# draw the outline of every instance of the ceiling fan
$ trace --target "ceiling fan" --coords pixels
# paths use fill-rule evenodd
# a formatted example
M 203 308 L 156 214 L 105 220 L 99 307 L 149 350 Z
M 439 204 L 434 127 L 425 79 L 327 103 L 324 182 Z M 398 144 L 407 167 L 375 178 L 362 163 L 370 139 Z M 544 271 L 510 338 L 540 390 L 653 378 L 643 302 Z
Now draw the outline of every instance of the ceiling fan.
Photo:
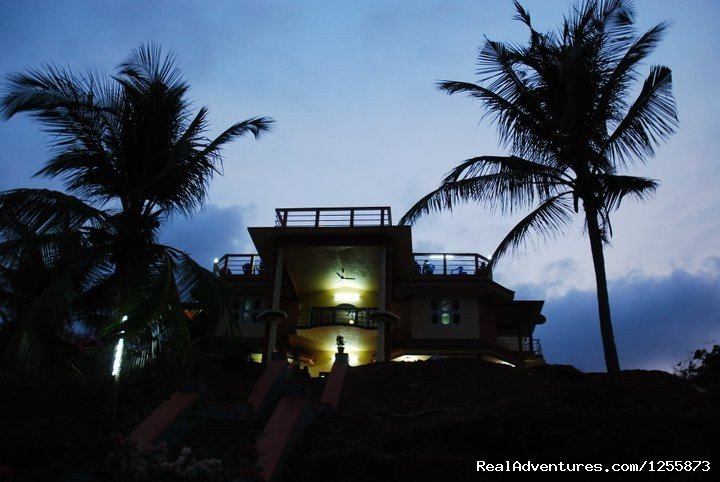
M 355 278 L 353 277 L 348 277 L 344 275 L 344 268 L 341 268 L 341 273 L 336 273 L 340 279 L 341 280 L 355 280 Z

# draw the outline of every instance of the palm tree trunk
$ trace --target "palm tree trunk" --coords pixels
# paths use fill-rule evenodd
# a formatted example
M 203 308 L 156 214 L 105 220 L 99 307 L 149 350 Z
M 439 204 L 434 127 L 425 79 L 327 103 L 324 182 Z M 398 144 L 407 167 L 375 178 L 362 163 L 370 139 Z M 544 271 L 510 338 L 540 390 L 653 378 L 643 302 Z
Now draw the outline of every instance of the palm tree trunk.
M 586 217 L 596 281 L 600 327 L 607 372 L 611 375 L 619 375 L 620 371 L 620 367 L 614 337 L 611 318 L 603 249 L 603 243 L 601 231 L 598 222 L 598 214 L 596 209 L 589 207 L 585 204 Z

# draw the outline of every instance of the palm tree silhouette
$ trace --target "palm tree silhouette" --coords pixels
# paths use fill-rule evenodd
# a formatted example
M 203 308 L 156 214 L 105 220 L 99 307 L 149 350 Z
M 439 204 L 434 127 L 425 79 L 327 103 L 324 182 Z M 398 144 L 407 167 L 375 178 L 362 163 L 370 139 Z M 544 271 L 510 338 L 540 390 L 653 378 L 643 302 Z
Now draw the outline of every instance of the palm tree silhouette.
M 644 201 L 659 185 L 652 179 L 618 174 L 618 170 L 636 162 L 644 162 L 654 155 L 656 146 L 674 132 L 677 126 L 677 113 L 672 93 L 671 70 L 663 66 L 652 66 L 632 103 L 628 100 L 639 78 L 638 67 L 660 41 L 667 24 L 660 23 L 641 35 L 637 34 L 633 6 L 626 0 L 588 0 L 572 10 L 558 30 L 542 34 L 533 29 L 529 13 L 515 1 L 516 19 L 524 23 L 530 31 L 530 41 L 524 45 L 508 44 L 487 40 L 478 57 L 478 73 L 485 85 L 443 80 L 437 86 L 449 94 L 465 93 L 483 104 L 488 116 L 497 127 L 500 143 L 510 151 L 511 156 L 482 156 L 466 160 L 448 173 L 438 188 L 418 201 L 401 219 L 401 224 L 413 222 L 424 213 L 452 208 L 460 202 L 475 201 L 502 213 L 531 210 L 502 240 L 492 256 L 492 265 L 505 253 L 522 245 L 528 235 L 535 234 L 546 240 L 556 237 L 582 207 L 595 270 L 600 324 L 607 372 L 617 375 L 620 369 L 611 320 L 603 247 L 612 235 L 610 216 L 627 196 Z
M 81 373 L 73 361 L 78 350 L 73 346 L 74 339 L 79 339 L 72 332 L 72 293 L 81 289 L 89 268 L 82 263 L 82 236 L 69 218 L 62 224 L 50 226 L 41 221 L 30 227 L 16 220 L 4 225 L 2 231 L 4 241 L 0 245 L 0 304 L 3 310 L 3 318 L 0 333 L 0 366 L 20 366 L 26 374 L 40 379 L 44 386 L 53 386 L 61 375 Z
M 210 180 L 222 171 L 221 149 L 229 142 L 248 133 L 258 138 L 270 129 L 271 118 L 256 117 L 234 124 L 214 139 L 207 138 L 208 110 L 204 106 L 193 112 L 187 95 L 188 87 L 172 55 L 164 55 L 158 45 L 140 45 L 121 63 L 115 76 L 106 78 L 90 71 L 82 75 L 54 65 L 9 76 L 0 104 L 0 114 L 6 119 L 25 112 L 40 123 L 50 135 L 54 155 L 36 175 L 61 179 L 68 192 L 33 189 L 21 189 L 0 193 L 0 257 L 4 265 L 13 266 L 12 251 L 4 248 L 11 244 L 32 243 L 38 249 L 47 249 L 60 236 L 78 235 L 83 249 L 76 253 L 74 266 L 82 265 L 86 272 L 82 280 L 59 295 L 72 298 L 75 319 L 92 320 L 99 334 L 108 340 L 123 336 L 140 363 L 161 354 L 182 361 L 190 346 L 188 323 L 180 300 L 201 289 L 214 310 L 223 306 L 223 289 L 216 283 L 213 274 L 196 264 L 186 252 L 158 243 L 159 228 L 173 215 L 191 216 L 205 205 Z M 37 237 L 16 237 L 18 223 L 36 231 Z

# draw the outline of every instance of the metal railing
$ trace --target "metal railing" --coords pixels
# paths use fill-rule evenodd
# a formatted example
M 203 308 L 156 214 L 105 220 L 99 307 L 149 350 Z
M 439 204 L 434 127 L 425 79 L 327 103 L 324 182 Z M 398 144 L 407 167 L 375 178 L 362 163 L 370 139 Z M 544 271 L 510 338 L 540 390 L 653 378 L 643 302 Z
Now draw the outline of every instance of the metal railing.
M 265 267 L 258 254 L 226 254 L 220 258 L 214 263 L 213 272 L 219 276 L 261 276 L 266 274 Z
M 476 275 L 491 278 L 491 272 L 488 267 L 490 260 L 479 254 L 475 253 L 414 253 L 414 262 L 415 274 L 420 276 L 443 275 L 475 276 Z
M 521 337 L 505 335 L 497 336 L 497 344 L 509 350 L 514 351 L 531 352 L 538 356 L 543 356 L 541 343 L 539 339 L 527 337 Z
M 370 319 L 370 314 L 378 310 L 377 308 L 363 307 L 356 307 L 352 305 L 341 305 L 332 307 L 314 307 L 309 310 L 299 311 L 294 317 L 295 327 L 300 328 L 308 328 L 332 325 L 351 325 L 363 328 L 377 328 L 376 322 Z
M 374 226 L 392 226 L 390 207 L 326 207 L 324 208 L 277 208 L 275 227 L 351 227 Z
M 525 338 L 523 341 L 523 351 L 530 351 L 539 356 L 543 356 L 542 348 L 540 339 L 530 338 Z

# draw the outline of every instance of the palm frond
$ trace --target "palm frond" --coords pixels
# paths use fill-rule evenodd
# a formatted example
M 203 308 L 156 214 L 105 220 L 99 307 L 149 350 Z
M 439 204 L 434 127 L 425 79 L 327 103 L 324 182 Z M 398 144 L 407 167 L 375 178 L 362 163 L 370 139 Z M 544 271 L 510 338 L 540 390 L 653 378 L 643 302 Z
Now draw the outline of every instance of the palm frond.
M 57 191 L 42 189 L 17 189 L 0 193 L 0 234 L 4 236 L 12 236 L 9 231 L 20 226 L 39 234 L 46 233 L 77 230 L 85 226 L 98 226 L 106 220 L 105 213 L 85 203 L 76 197 Z
M 114 319 L 100 330 L 99 336 L 108 343 L 122 337 L 127 342 L 130 352 L 128 357 L 136 359 L 131 365 L 140 366 L 146 361 L 160 357 L 176 363 L 186 359 L 190 346 L 190 341 L 187 318 L 182 307 L 175 275 L 176 262 L 174 254 L 156 245 L 156 260 L 149 271 L 127 279 L 118 287 L 119 295 Z
M 563 186 L 567 186 L 570 181 L 553 168 L 514 156 L 481 156 L 464 161 L 446 175 L 439 188 L 420 199 L 400 220 L 400 224 L 412 224 L 423 214 L 447 209 L 451 211 L 455 205 L 472 201 L 484 205 L 491 211 L 498 210 L 503 213 L 510 213 L 533 205 L 538 196 L 542 199 Z
M 178 259 L 176 275 L 178 279 L 178 285 L 182 302 L 198 303 L 202 310 L 200 315 L 193 319 L 194 331 L 194 338 L 203 334 L 220 332 L 229 333 L 233 331 L 232 318 L 232 300 L 234 293 L 227 285 L 223 284 L 217 276 L 195 262 L 188 254 L 175 249 Z
M 619 162 L 625 164 L 636 160 L 643 161 L 647 158 L 653 156 L 655 146 L 675 132 L 678 122 L 676 107 L 672 91 L 672 75 L 669 68 L 662 66 L 655 66 L 645 81 L 638 96 L 622 120 L 602 147 L 602 152 L 609 154 Z
M 499 244 L 491 256 L 490 268 L 493 269 L 499 260 L 507 253 L 525 245 L 530 234 L 538 236 L 545 242 L 556 239 L 562 232 L 565 226 L 571 222 L 574 216 L 574 212 L 572 208 L 572 202 L 568 199 L 569 191 L 555 195 L 546 199 L 512 228 Z
M 603 175 L 599 177 L 602 188 L 603 200 L 603 204 L 609 212 L 618 209 L 623 199 L 628 196 L 632 197 L 640 201 L 646 201 L 657 189 L 659 185 L 657 180 L 640 177 L 619 175 Z
M 631 83 L 637 79 L 637 67 L 655 48 L 669 26 L 665 23 L 660 23 L 646 32 L 624 51 L 622 57 L 613 67 L 607 79 L 601 87 L 598 103 L 595 114 L 603 122 L 610 122 L 616 125 L 621 121 L 626 109 L 624 96 Z
M 508 99 L 488 88 L 467 82 L 441 81 L 435 84 L 450 95 L 457 93 L 465 93 L 472 97 L 481 101 L 486 108 L 483 117 L 487 117 L 496 127 L 501 145 L 511 148 L 513 154 L 521 157 L 538 158 L 541 154 L 546 156 L 550 148 L 543 140 L 546 136 L 548 129 L 545 118 L 531 115 L 536 108 L 528 108 L 512 99 Z

